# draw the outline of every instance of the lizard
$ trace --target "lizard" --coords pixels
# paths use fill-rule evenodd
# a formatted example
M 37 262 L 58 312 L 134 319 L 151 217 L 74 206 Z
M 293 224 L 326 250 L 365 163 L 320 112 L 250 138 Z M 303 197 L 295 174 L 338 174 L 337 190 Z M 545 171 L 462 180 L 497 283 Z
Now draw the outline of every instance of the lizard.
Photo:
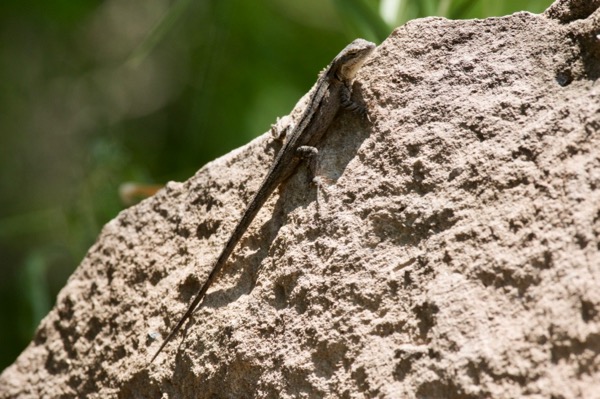
M 295 124 L 290 124 L 279 132 L 279 136 L 284 140 L 282 145 L 257 191 L 253 196 L 214 264 L 208 276 L 184 314 L 171 330 L 151 359 L 151 364 L 168 343 L 190 317 L 225 264 L 236 246 L 272 192 L 292 175 L 303 159 L 314 159 L 318 152 L 314 146 L 320 142 L 340 108 L 364 112 L 364 108 L 351 100 L 351 86 L 357 71 L 375 48 L 375 44 L 363 39 L 356 39 L 344 48 L 320 74 L 305 108 L 299 116 Z

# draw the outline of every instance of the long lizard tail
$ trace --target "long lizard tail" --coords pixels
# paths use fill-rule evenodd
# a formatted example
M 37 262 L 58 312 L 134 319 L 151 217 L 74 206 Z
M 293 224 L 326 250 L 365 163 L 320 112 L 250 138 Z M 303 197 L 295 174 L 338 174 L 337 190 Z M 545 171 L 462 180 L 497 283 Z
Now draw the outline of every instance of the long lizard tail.
M 208 289 L 210 280 L 210 276 L 198 292 L 192 303 L 191 303 L 183 317 L 181 317 L 177 324 L 171 331 L 167 337 L 153 356 L 150 362 L 151 364 L 160 353 L 166 345 L 172 338 L 181 328 L 185 322 L 191 315 L 201 300 Z

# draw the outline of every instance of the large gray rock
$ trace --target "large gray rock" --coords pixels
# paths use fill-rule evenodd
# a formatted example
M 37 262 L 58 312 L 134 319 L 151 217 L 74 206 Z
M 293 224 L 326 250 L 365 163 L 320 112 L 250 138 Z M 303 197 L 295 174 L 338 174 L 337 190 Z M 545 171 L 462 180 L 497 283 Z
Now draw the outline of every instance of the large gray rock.
M 543 15 L 520 13 L 508 17 L 466 21 L 431 18 L 412 21 L 396 30 L 378 49 L 357 77 L 357 90 L 369 109 L 371 123 L 350 112 L 340 112 L 321 147 L 319 170 L 321 187 L 310 186 L 304 167 L 269 199 L 193 319 L 152 365 L 147 362 L 192 299 L 278 148 L 266 135 L 206 166 L 185 183 L 171 183 L 153 198 L 125 211 L 109 223 L 60 294 L 55 309 L 42 321 L 32 343 L 0 377 L 0 398 L 186 398 L 241 397 L 540 398 L 599 398 L 600 390 L 600 86 L 594 83 L 600 73 L 600 1 L 558 1 Z

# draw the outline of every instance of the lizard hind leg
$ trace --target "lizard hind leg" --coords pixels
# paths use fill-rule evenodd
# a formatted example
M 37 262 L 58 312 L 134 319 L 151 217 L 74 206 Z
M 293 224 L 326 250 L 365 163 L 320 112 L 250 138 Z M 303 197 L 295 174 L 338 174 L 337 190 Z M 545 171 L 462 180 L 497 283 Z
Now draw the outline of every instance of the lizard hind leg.
M 309 174 L 309 179 L 312 183 L 316 183 L 316 175 L 318 167 L 318 149 L 314 147 L 310 146 L 299 146 L 296 150 L 297 156 L 306 161 L 308 166 Z
M 317 175 L 318 167 L 318 152 L 317 148 L 310 146 L 301 146 L 296 149 L 297 155 L 302 159 L 307 161 L 308 165 L 309 175 L 309 181 L 317 187 L 317 209 L 320 210 L 320 204 L 319 195 L 321 192 L 325 195 L 327 195 L 326 184 L 324 183 L 328 180 L 326 177 Z
M 277 117 L 276 122 L 273 124 L 271 126 L 270 132 L 274 140 L 282 142 L 290 131 L 292 131 L 294 126 L 290 117 L 285 117 L 281 118 Z

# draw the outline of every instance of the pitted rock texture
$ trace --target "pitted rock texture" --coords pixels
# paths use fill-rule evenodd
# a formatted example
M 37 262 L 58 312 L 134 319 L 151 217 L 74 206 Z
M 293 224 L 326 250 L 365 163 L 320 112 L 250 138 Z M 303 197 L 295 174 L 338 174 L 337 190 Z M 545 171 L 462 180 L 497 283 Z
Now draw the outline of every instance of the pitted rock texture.
M 107 225 L 60 295 L 56 306 L 42 322 L 32 343 L 0 377 L 0 398 L 493 398 L 600 398 L 600 87 L 598 79 L 600 17 L 599 2 L 558 1 L 543 16 L 524 13 L 484 20 L 454 21 L 434 17 L 412 21 L 394 31 L 357 75 L 356 94 L 368 105 L 370 121 L 342 110 L 319 149 L 319 186 L 309 185 L 307 169 L 302 168 L 267 202 L 191 321 L 151 366 L 148 360 L 190 302 L 278 149 L 278 144 L 264 136 L 210 164 L 185 183 L 171 183 L 157 195 L 125 211 Z

